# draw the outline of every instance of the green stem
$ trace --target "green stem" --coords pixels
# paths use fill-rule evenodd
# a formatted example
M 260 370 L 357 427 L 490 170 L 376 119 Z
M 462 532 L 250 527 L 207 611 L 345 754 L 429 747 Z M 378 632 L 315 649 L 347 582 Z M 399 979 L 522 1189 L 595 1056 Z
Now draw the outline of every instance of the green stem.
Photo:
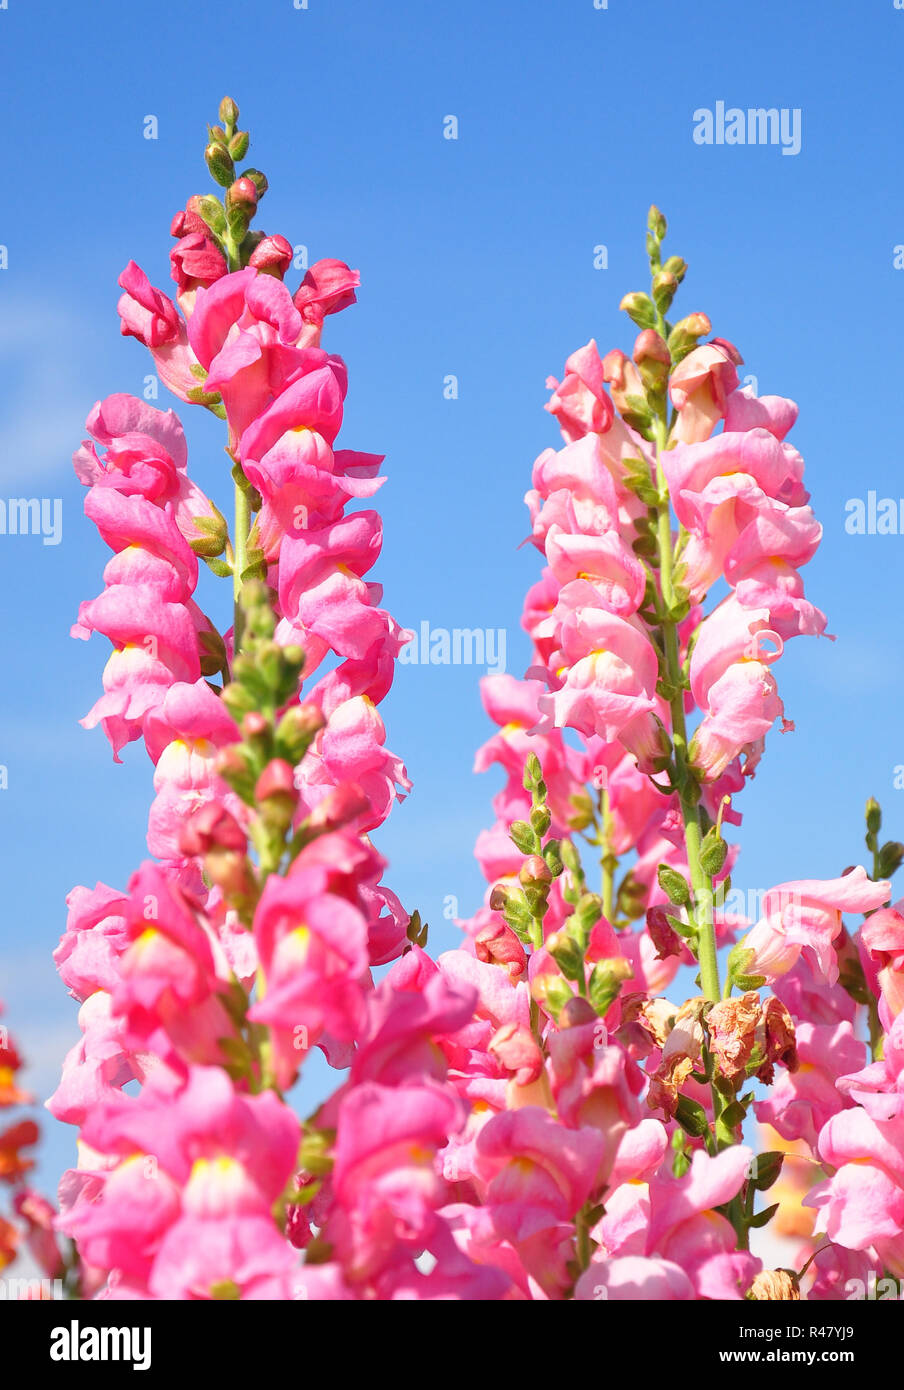
M 674 563 L 669 495 L 661 457 L 668 436 L 665 420 L 657 420 L 655 424 L 657 481 L 660 499 L 657 511 L 657 520 L 662 596 L 665 607 L 662 623 L 666 673 L 665 679 L 672 692 L 670 703 L 673 743 L 687 855 L 694 897 L 694 917 L 698 930 L 698 956 L 703 994 L 712 1002 L 719 1002 L 721 995 L 713 915 L 713 896 L 711 880 L 700 864 L 702 835 L 696 802 L 689 793 L 690 783 L 688 744 L 683 695 L 684 686 L 676 621 L 670 616 L 675 600 L 673 580 Z
M 599 807 L 601 820 L 600 835 L 602 847 L 601 865 L 602 871 L 602 894 L 603 914 L 608 922 L 613 923 L 614 899 L 614 880 L 618 859 L 613 855 L 611 847 L 612 819 L 609 794 L 606 789 L 601 789 L 599 797 Z
M 234 599 L 234 631 L 233 656 L 237 655 L 241 648 L 243 621 L 243 611 L 241 605 L 241 596 L 243 584 L 242 577 L 247 566 L 247 545 L 251 524 L 251 513 L 250 502 L 247 494 L 237 482 L 235 488 L 235 510 L 233 579 Z
M 582 1271 L 586 1271 L 590 1265 L 591 1255 L 591 1246 L 589 1228 L 586 1210 L 582 1209 L 578 1214 L 576 1221 L 576 1252 L 579 1265 Z

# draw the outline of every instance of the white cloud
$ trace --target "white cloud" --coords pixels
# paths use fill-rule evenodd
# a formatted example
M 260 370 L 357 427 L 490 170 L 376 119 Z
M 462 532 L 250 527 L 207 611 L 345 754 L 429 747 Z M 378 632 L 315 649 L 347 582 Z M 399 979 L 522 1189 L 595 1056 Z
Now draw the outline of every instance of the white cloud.
M 84 436 L 84 420 L 93 402 L 87 374 L 88 365 L 97 357 L 95 334 L 88 333 L 84 322 L 68 310 L 44 300 L 20 300 L 5 305 L 0 320 L 0 371 L 5 385 L 3 414 L 0 418 L 0 488 L 14 488 L 16 495 L 33 494 L 35 480 L 68 473 L 73 452 Z

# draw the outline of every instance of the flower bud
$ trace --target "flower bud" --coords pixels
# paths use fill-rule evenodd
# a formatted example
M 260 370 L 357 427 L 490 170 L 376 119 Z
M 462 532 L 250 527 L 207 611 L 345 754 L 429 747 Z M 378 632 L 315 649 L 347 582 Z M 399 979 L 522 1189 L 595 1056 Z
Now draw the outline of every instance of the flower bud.
M 282 717 L 276 729 L 275 744 L 278 754 L 294 766 L 299 762 L 315 736 L 324 726 L 326 721 L 320 708 L 310 700 L 297 705 L 291 706 Z
M 673 360 L 676 364 L 696 346 L 699 338 L 711 333 L 711 322 L 706 314 L 698 312 L 685 317 L 676 324 L 669 335 L 668 344 Z
M 867 830 L 871 836 L 876 836 L 880 830 L 882 821 L 880 804 L 874 798 L 870 797 L 867 801 L 865 811 L 865 815 Z
M 648 229 L 658 241 L 664 240 L 667 233 L 667 222 L 664 214 L 660 211 L 656 205 L 651 205 L 648 215 L 647 224 Z
M 226 203 L 227 213 L 235 208 L 252 213 L 256 209 L 258 198 L 258 191 L 254 181 L 246 176 L 242 176 L 234 181 L 226 191 Z
M 200 557 L 215 558 L 223 554 L 229 535 L 228 523 L 222 513 L 211 503 L 211 513 L 191 517 L 199 534 L 188 542 L 194 553 Z
M 181 214 L 183 231 L 177 230 L 177 224 L 180 214 L 175 215 L 171 228 L 171 235 L 180 237 L 193 230 L 200 230 L 192 222 L 192 217 L 198 218 L 205 226 L 216 235 L 221 235 L 226 229 L 225 209 L 220 199 L 213 195 L 193 195 L 187 202 L 185 213 Z
M 627 402 L 627 397 L 639 397 L 643 395 L 643 387 L 637 367 L 619 349 L 612 349 L 603 359 L 602 365 L 604 381 L 609 384 L 612 397 L 617 409 L 623 415 L 631 409 Z
M 307 822 L 309 829 L 318 833 L 332 832 L 356 820 L 368 812 L 370 808 L 369 798 L 357 783 L 343 783 L 333 789 L 320 801 L 311 814 Z
M 293 257 L 293 249 L 285 238 L 278 234 L 273 236 L 266 236 L 257 243 L 248 260 L 248 264 L 281 280 L 291 264 Z
M 256 188 L 258 200 L 264 196 L 268 189 L 269 185 L 266 176 L 259 170 L 253 168 L 249 168 L 242 171 L 241 178 L 248 178 L 253 182 Z
M 222 749 L 217 756 L 215 766 L 217 773 L 227 779 L 246 775 L 249 770 L 248 756 L 247 751 L 236 745 L 232 744 Z
M 242 160 L 247 153 L 250 142 L 249 132 L 245 131 L 237 131 L 233 137 L 229 140 L 227 148 L 230 155 L 234 161 Z
M 269 761 L 257 781 L 253 792 L 264 826 L 283 835 L 291 826 L 299 795 L 295 783 L 293 767 L 283 759 L 275 758 Z
M 221 186 L 227 188 L 231 185 L 235 177 L 234 164 L 226 149 L 223 145 L 211 142 L 207 147 L 204 154 L 205 161 L 213 179 Z
M 505 887 L 501 884 L 496 884 L 491 891 L 489 902 L 491 910 L 499 912 L 504 912 L 508 901 L 508 893 Z
M 542 973 L 535 976 L 531 983 L 531 995 L 547 1014 L 555 1020 L 574 995 L 566 980 L 559 975 L 548 973 Z
M 566 1004 L 558 1017 L 558 1026 L 564 1029 L 583 1026 L 590 1022 L 594 1022 L 599 1017 L 589 1001 L 581 996 L 573 996 Z
M 661 313 L 665 314 L 670 307 L 678 288 L 679 284 L 677 277 L 670 272 L 663 269 L 654 276 L 652 284 L 652 294 L 654 302 Z
M 218 113 L 221 122 L 226 126 L 230 126 L 234 128 L 239 118 L 239 109 L 235 101 L 230 96 L 224 96 L 220 104 Z
M 581 978 L 584 972 L 584 962 L 583 955 L 575 941 L 564 931 L 559 931 L 551 934 L 546 940 L 546 947 L 565 977 L 570 980 L 577 980 Z
M 589 1001 L 597 1014 L 603 1017 L 620 992 L 621 984 L 633 975 L 633 968 L 628 960 L 618 957 L 599 961 L 593 967 L 588 984 Z
M 482 962 L 498 965 L 505 969 L 513 983 L 517 983 L 525 976 L 527 967 L 527 957 L 523 946 L 509 926 L 494 921 L 480 931 L 474 939 L 476 958 Z
M 633 359 L 638 368 L 642 382 L 647 389 L 656 392 L 663 392 L 671 366 L 671 356 L 664 340 L 658 333 L 650 328 L 640 333 L 636 339 L 633 354 Z
M 294 769 L 285 759 L 274 758 L 266 765 L 255 786 L 256 800 L 261 801 L 277 797 L 290 799 L 294 805 L 298 798 L 294 777 Z
M 265 716 L 255 709 L 245 714 L 241 722 L 241 730 L 244 738 L 249 740 L 259 739 L 269 731 L 269 724 Z
M 577 831 L 585 829 L 593 820 L 594 808 L 592 798 L 587 790 L 583 788 L 569 797 L 569 805 L 574 808 L 568 815 L 567 822 L 569 829 Z
M 204 868 L 211 882 L 220 888 L 228 900 L 250 899 L 255 893 L 255 882 L 250 862 L 245 854 L 237 851 L 219 848 L 215 846 L 204 855 Z
M 530 1030 L 525 1025 L 514 1022 L 501 1025 L 488 1044 L 488 1050 L 508 1072 L 513 1072 L 517 1086 L 526 1086 L 537 1079 L 543 1070 L 543 1056 Z
M 245 852 L 247 845 L 245 832 L 232 814 L 216 801 L 210 801 L 203 804 L 181 827 L 179 838 L 180 851 L 187 857 L 202 855 L 215 848 Z
M 552 874 L 549 867 L 540 855 L 530 855 L 525 860 L 519 873 L 519 880 L 524 887 L 545 888 L 552 883 Z
M 623 297 L 620 303 L 619 308 L 627 313 L 639 328 L 644 329 L 653 328 L 656 323 L 656 312 L 653 304 L 648 295 L 638 292 L 631 292 Z

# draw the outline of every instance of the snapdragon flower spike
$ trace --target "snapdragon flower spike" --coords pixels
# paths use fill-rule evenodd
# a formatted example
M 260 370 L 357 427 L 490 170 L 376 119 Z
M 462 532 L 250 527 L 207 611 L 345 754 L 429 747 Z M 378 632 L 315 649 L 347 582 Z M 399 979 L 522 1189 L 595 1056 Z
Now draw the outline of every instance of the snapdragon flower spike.
M 136 1097 L 121 1095 L 91 1111 L 82 1130 L 91 1165 L 71 1172 L 64 1181 L 65 1201 L 59 1227 L 76 1240 L 88 1263 L 111 1273 L 108 1298 L 291 1298 L 299 1260 L 270 1213 L 294 1172 L 300 1132 L 296 1116 L 273 1094 L 241 1095 L 218 1067 L 192 1067 L 183 1081 L 161 1068 Z
M 423 1241 L 443 1267 L 423 1276 L 414 1263 L 423 1245 L 386 1227 L 376 1239 L 383 1255 L 364 1272 L 336 1217 L 338 1264 L 304 1272 L 304 1296 L 502 1296 L 509 1280 L 497 1270 L 482 1271 L 460 1249 L 435 1208 L 449 1195 L 437 1156 L 462 1103 L 435 1066 L 431 1029 L 465 1025 L 472 998 L 451 991 L 422 1022 L 368 1019 L 372 966 L 393 962 L 426 934 L 381 880 L 386 865 L 366 837 L 410 786 L 402 763 L 387 750 L 379 711 L 407 634 L 380 605 L 382 589 L 366 577 L 382 545 L 381 520 L 373 510 L 345 515 L 348 504 L 378 491 L 380 457 L 335 448 L 346 388 L 345 364 L 319 347 L 326 317 L 355 302 L 359 274 L 333 258 L 311 266 L 294 292 L 283 283 L 294 256 L 286 238 L 249 230 L 267 185 L 259 170 L 235 168 L 249 146 L 234 103 L 225 98 L 204 157 L 225 198 L 194 196 L 172 222 L 175 304 L 131 261 L 120 279 L 122 331 L 147 345 L 159 375 L 180 399 L 206 407 L 227 422 L 232 475 L 246 508 L 233 537 L 219 508 L 188 478 L 184 433 L 176 416 L 121 394 L 96 404 L 74 464 L 89 492 L 85 510 L 113 551 L 102 596 L 82 606 L 74 635 L 104 632 L 114 645 L 103 696 L 85 722 L 103 722 L 117 755 L 124 743 L 142 736 L 156 772 L 147 843 L 160 862 L 143 864 L 123 894 L 104 886 L 75 890 L 56 962 L 80 1007 L 81 1042 L 70 1052 L 50 1109 L 81 1128 L 80 1163 L 61 1184 L 62 1228 L 75 1238 L 104 1297 L 298 1297 L 302 1226 L 289 1202 L 298 1161 L 299 1122 L 271 1091 L 292 1085 L 311 1047 L 320 1046 L 335 1067 L 348 1067 L 363 1033 L 370 1039 L 370 1080 L 356 1073 L 349 1100 L 383 1079 L 376 1051 L 389 1038 L 425 1034 L 422 1060 L 410 1059 L 405 1078 L 429 1106 L 436 1085 L 433 1197 L 424 1208 Z M 235 583 L 237 629 L 222 637 L 194 603 L 199 558 Z M 357 1196 L 340 1180 L 342 1198 L 369 1207 L 378 1180 L 364 1171 Z M 327 1134 L 319 1157 L 326 1175 L 336 1166 Z
M 210 655 L 222 644 L 214 628 L 192 599 L 198 576 L 198 553 L 211 557 L 223 551 L 227 527 L 221 513 L 186 476 L 187 451 L 182 426 L 172 411 L 161 412 L 130 396 L 117 395 L 97 404 L 87 420 L 95 444 L 87 440 L 73 458 L 78 477 L 88 488 L 84 510 L 115 554 L 105 569 L 105 593 L 82 605 L 72 634 L 85 639 L 95 630 L 107 636 L 115 647 L 104 674 L 104 694 L 83 722 L 89 728 L 101 722 L 118 759 L 122 745 L 141 736 L 145 718 L 159 706 L 174 683 L 194 683 L 211 672 Z
M 641 329 L 630 358 L 616 349 L 602 357 L 594 340 L 572 355 L 547 407 L 560 424 L 565 447 L 540 454 L 526 500 L 544 571 L 527 595 L 522 622 L 534 649 L 525 682 L 500 677 L 483 683 L 484 706 L 501 731 L 478 754 L 478 770 L 499 761 L 508 781 L 493 800 L 498 823 L 479 837 L 476 854 L 493 891 L 466 928 L 463 958 L 513 984 L 527 975 L 537 1010 L 528 1021 L 491 1014 L 497 1032 L 463 1063 L 465 1094 L 489 1101 L 491 1118 L 471 1119 L 454 1147 L 454 1175 L 475 1181 L 491 1220 L 457 1219 L 460 1240 L 510 1272 L 523 1296 L 593 1297 L 602 1282 L 614 1297 L 741 1298 L 750 1290 L 760 1265 L 745 1250 L 750 1214 L 750 1155 L 737 1143 L 750 1096 L 739 1094 L 748 1075 L 776 1086 L 762 1111 L 791 1139 L 816 1147 L 825 1124 L 854 1105 L 842 1080 L 864 1055 L 853 1029 L 849 989 L 874 988 L 885 1025 L 897 1014 L 898 913 L 875 912 L 888 901 L 889 884 L 858 869 L 834 882 L 789 884 L 767 896 L 764 917 L 735 951 L 729 980 L 747 993 L 723 1004 L 710 965 L 702 997 L 676 1007 L 660 996 L 710 932 L 714 950 L 746 922 L 703 897 L 730 874 L 738 850 L 721 839 L 721 826 L 741 822 L 730 801 L 754 772 L 774 722 L 790 730 L 772 669 L 791 636 L 825 633 L 826 619 L 806 598 L 800 574 L 822 538 L 803 485 L 803 460 L 787 439 L 798 408 L 780 396 L 758 399 L 739 385 L 740 352 L 712 331 L 704 313 L 670 324 L 663 318 L 687 266 L 660 258 L 665 219 L 653 208 L 648 239 L 654 296 L 629 295 L 622 304 Z M 539 1177 L 544 1184 L 556 1173 L 554 1154 L 570 1153 L 563 1126 L 603 1138 L 594 1186 L 581 1193 L 583 1205 L 522 1225 L 480 1189 L 480 1152 L 509 1125 L 514 1093 L 526 1125 L 531 1114 L 551 1145 Z M 557 836 L 584 830 L 600 852 L 607 912 L 585 937 L 577 926 L 586 879 L 573 845 L 567 850 L 568 871 L 545 897 L 543 935 L 535 940 L 515 909 L 535 808 L 519 774 L 538 755 Z M 895 1082 L 883 1068 L 863 1078 L 872 1104 L 894 1110 Z M 841 911 L 867 912 L 860 965 L 846 942 Z M 751 1296 L 793 1297 L 768 1274 Z M 616 886 L 619 857 L 635 851 L 637 860 Z M 709 590 L 726 583 L 729 596 L 707 608 Z M 773 979 L 779 996 L 760 1001 L 757 989 Z M 526 1155 L 511 1172 L 521 1181 L 533 1170 Z M 768 1164 L 757 1176 L 758 1191 L 775 1179 Z M 668 1125 L 640 1117 L 652 1107 L 665 1114 Z M 503 1107 L 496 1068 L 508 1069 Z

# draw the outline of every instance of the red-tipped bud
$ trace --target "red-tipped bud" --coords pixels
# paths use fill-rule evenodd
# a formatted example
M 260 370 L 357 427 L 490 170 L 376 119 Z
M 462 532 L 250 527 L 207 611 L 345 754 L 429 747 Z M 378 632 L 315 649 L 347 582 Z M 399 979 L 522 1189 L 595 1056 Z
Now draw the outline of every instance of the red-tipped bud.
M 569 1028 L 582 1026 L 597 1021 L 598 1015 L 588 1000 L 580 996 L 573 996 L 565 1005 L 559 1014 L 558 1023 L 560 1028 Z
M 552 874 L 545 860 L 540 855 L 530 855 L 524 861 L 519 874 L 519 880 L 523 886 L 540 888 L 552 883 Z
M 626 398 L 632 396 L 643 397 L 644 393 L 643 385 L 637 368 L 619 349 L 613 349 L 602 359 L 603 379 L 610 387 L 612 398 L 619 412 L 631 411 Z
M 744 360 L 736 346 L 726 339 L 719 337 L 715 337 L 710 340 L 710 344 L 720 348 L 731 361 L 736 365 L 742 365 Z
M 505 968 L 514 984 L 525 977 L 527 966 L 527 957 L 523 946 L 512 929 L 504 923 L 494 922 L 481 930 L 474 939 L 475 951 L 478 960 L 498 965 Z
M 638 368 L 642 382 L 648 389 L 663 390 L 671 367 L 671 358 L 668 347 L 662 337 L 655 330 L 647 329 L 639 334 L 635 342 L 633 359 Z
M 274 758 L 266 766 L 258 779 L 255 788 L 255 799 L 259 802 L 276 797 L 291 798 L 293 806 L 299 797 L 294 778 L 294 770 L 290 764 L 283 759 Z
M 249 258 L 249 265 L 258 270 L 273 275 L 281 280 L 291 264 L 293 257 L 293 248 L 285 238 L 278 234 L 271 236 L 265 236 L 257 245 Z
M 638 366 L 648 362 L 654 362 L 661 365 L 669 366 L 671 361 L 667 345 L 660 335 L 654 330 L 649 329 L 641 332 L 635 341 L 633 359 Z
M 231 184 L 226 193 L 227 207 L 240 207 L 250 211 L 256 209 L 258 198 L 258 190 L 253 180 L 247 177 L 241 177 Z
M 245 832 L 233 815 L 217 802 L 211 801 L 203 804 L 182 826 L 179 838 L 180 849 L 187 858 L 208 853 L 213 848 L 245 852 L 247 843 Z
M 243 718 L 241 722 L 241 730 L 244 737 L 250 739 L 266 734 L 269 728 L 268 720 L 259 711 L 249 711 Z
M 370 809 L 370 801 L 362 789 L 357 783 L 343 783 L 333 789 L 318 803 L 308 820 L 308 824 L 311 829 L 320 832 L 331 832 L 355 821 Z
M 510 1022 L 499 1028 L 490 1041 L 488 1050 L 494 1055 L 505 1069 L 513 1074 L 517 1086 L 527 1086 L 538 1078 L 543 1070 L 543 1057 L 530 1030 L 522 1024 Z
M 498 884 L 492 888 L 490 895 L 489 902 L 491 910 L 499 912 L 504 911 L 508 900 L 508 892 L 504 885 Z
M 189 203 L 185 209 L 180 209 L 173 217 L 170 228 L 170 233 L 174 238 L 179 239 L 192 233 L 198 232 L 205 235 L 208 231 L 208 227 L 198 212 L 192 208 L 193 199 L 189 199 Z

